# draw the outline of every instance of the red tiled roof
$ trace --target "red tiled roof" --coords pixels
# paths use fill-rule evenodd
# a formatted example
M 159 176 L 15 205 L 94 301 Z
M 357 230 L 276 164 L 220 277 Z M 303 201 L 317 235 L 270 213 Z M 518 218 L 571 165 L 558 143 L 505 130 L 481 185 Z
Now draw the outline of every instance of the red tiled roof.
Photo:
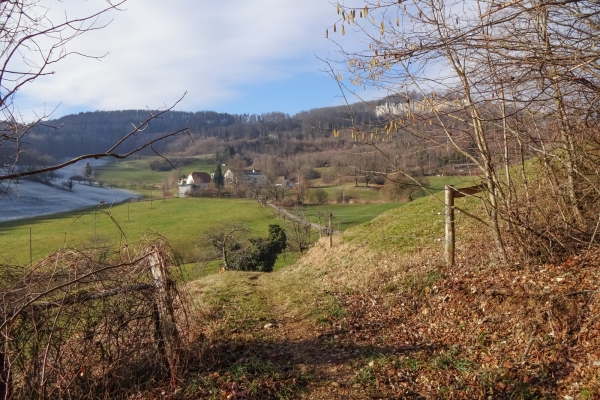
M 194 182 L 194 184 L 206 183 L 210 183 L 211 181 L 211 177 L 208 173 L 204 172 L 192 172 L 191 174 Z

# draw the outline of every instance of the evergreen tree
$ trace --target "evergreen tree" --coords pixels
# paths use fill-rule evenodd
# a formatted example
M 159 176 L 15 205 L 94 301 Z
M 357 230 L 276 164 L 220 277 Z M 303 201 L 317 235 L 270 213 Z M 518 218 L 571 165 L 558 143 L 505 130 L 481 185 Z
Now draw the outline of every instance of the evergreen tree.
M 87 163 L 86 163 L 84 171 L 84 177 L 89 180 L 92 176 L 93 175 L 93 171 L 91 166 L 89 162 Z
M 224 176 L 222 170 L 220 162 L 217 166 L 213 176 L 213 182 L 215 186 L 218 190 L 221 190 L 224 186 Z

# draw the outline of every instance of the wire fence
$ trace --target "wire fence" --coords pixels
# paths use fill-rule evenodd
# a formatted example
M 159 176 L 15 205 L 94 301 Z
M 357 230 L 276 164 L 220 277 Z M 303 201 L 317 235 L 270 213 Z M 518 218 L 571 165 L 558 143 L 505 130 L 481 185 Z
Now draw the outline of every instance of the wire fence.
M 99 226 L 107 222 L 99 219 L 106 219 L 106 215 L 99 215 L 112 205 L 107 204 L 97 210 L 86 210 L 75 216 L 71 225 L 61 232 L 49 232 L 42 222 L 35 222 L 30 225 L 13 226 L 0 224 L 0 238 L 4 237 L 4 249 L 0 254 L 0 264 L 9 265 L 31 265 L 42 259 L 49 253 L 58 249 L 71 248 L 81 249 L 96 247 L 102 247 L 106 249 L 106 254 L 117 251 L 126 245 L 132 245 L 137 243 L 139 238 L 127 238 L 115 228 L 109 236 Z M 373 212 L 357 213 L 338 213 L 336 208 L 331 208 L 333 234 L 339 234 L 356 225 L 373 220 L 382 214 Z M 317 232 L 320 224 L 321 234 L 328 235 L 328 210 L 312 210 L 308 207 L 284 209 L 293 216 L 306 220 Z M 147 198 L 127 201 L 127 210 L 121 209 L 118 222 L 122 224 L 134 220 L 137 214 L 145 211 L 135 207 L 128 207 L 132 203 L 145 203 L 149 209 L 155 208 L 153 203 L 167 201 L 177 201 L 177 198 Z M 443 210 L 433 210 L 427 213 L 401 212 L 395 218 L 409 217 L 414 218 L 421 218 L 424 224 L 443 225 Z M 377 225 L 373 225 L 372 232 L 380 232 L 379 237 L 383 240 L 394 240 L 403 239 L 403 246 L 409 241 L 417 244 L 423 242 L 422 238 L 413 238 L 413 234 L 405 234 L 389 231 L 385 229 L 377 230 Z M 290 217 L 282 214 L 282 208 L 275 208 L 272 216 L 284 219 Z M 437 245 L 443 245 L 442 236 L 431 239 Z M 76 224 L 78 229 L 70 229 Z M 322 218 L 319 225 L 319 214 Z

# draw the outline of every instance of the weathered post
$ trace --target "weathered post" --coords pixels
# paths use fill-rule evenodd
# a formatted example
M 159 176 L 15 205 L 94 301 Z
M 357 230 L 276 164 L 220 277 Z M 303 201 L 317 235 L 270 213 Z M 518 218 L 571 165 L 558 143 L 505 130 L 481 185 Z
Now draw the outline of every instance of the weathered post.
M 330 248 L 332 248 L 333 244 L 333 224 L 332 220 L 333 218 L 333 214 L 331 213 L 329 213 L 329 223 L 328 227 L 329 233 L 329 240 Z
M 454 187 L 450 185 L 445 185 L 445 250 L 444 248 L 446 265 L 450 267 L 454 265 L 455 232 L 454 219 Z
M 323 238 L 322 237 L 322 233 L 321 220 L 321 211 L 319 211 L 317 215 L 318 215 L 318 223 L 319 235 L 319 239 Z
M 159 248 L 153 246 L 153 250 L 149 257 L 149 264 L 154 281 L 155 291 L 155 298 L 154 315 L 156 332 L 156 336 L 158 343 L 158 347 L 170 369 L 172 382 L 175 382 L 179 357 L 180 342 L 173 307 L 173 299 L 171 291 L 171 284 L 166 273 L 166 267 Z
M 454 203 L 456 198 L 471 196 L 483 191 L 487 190 L 486 184 L 481 184 L 469 187 L 457 189 L 450 185 L 445 185 L 445 257 L 447 266 L 454 266 L 455 246 L 455 216 L 454 211 L 455 207 Z M 464 214 L 468 215 L 470 214 L 466 213 Z

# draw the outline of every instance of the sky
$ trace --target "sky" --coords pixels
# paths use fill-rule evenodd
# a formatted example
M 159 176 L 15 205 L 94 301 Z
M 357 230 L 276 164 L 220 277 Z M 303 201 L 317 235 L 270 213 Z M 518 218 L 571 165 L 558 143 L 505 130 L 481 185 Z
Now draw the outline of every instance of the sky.
M 105 55 L 101 60 L 73 55 L 52 66 L 53 75 L 42 77 L 22 88 L 17 95 L 16 104 L 23 117 L 53 111 L 52 118 L 83 111 L 157 108 L 172 105 L 184 96 L 175 109 L 185 111 L 211 110 L 220 112 L 257 114 L 274 111 L 281 111 L 292 115 L 303 110 L 343 104 L 336 81 L 324 72 L 325 64 L 318 58 L 336 57 L 337 44 L 325 38 L 325 32 L 337 19 L 335 6 L 326 0 L 170 0 L 129 0 L 121 7 L 123 11 L 112 11 L 100 17 L 97 26 L 110 22 L 107 27 L 78 36 L 66 49 L 93 56 Z M 48 16 L 54 21 L 91 14 L 106 6 L 106 0 L 42 0 L 51 7 Z M 353 44 L 350 31 L 344 39 Z

